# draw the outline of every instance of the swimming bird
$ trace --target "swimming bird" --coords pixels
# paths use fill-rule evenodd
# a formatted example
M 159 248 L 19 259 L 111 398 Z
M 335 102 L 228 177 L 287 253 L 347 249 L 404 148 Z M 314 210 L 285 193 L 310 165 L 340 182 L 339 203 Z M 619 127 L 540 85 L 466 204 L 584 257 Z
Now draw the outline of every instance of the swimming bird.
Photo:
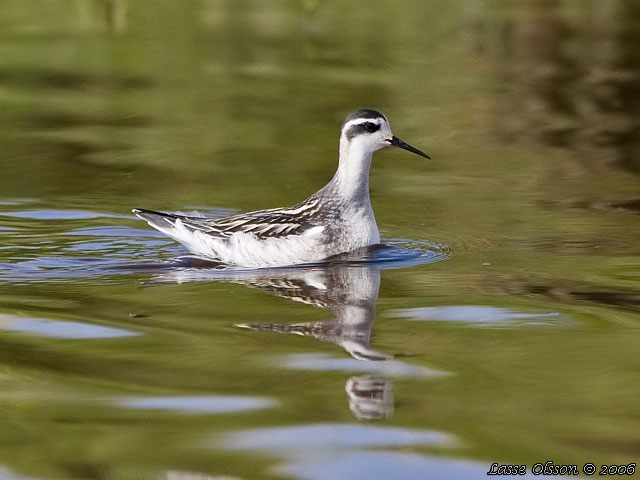
M 133 213 L 147 221 L 149 225 L 181 243 L 193 253 L 233 266 L 255 268 L 296 265 L 320 261 L 337 254 L 380 243 L 380 236 L 369 196 L 369 175 L 373 152 L 388 146 L 395 146 L 427 158 L 426 154 L 393 136 L 387 117 L 375 110 L 357 110 L 347 116 L 341 128 L 338 170 L 328 184 L 305 200 L 291 207 L 277 208 L 244 213 L 223 218 L 211 218 L 133 208 Z

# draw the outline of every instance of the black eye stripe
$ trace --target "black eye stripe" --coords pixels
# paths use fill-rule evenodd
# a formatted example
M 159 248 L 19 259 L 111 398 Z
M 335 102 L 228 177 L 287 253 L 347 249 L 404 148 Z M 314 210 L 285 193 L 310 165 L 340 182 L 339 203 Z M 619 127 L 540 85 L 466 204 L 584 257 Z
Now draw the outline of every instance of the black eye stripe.
M 372 133 L 380 129 L 380 125 L 372 122 L 365 122 L 361 124 L 360 124 L 367 132 Z
M 377 131 L 381 128 L 380 124 L 365 121 L 361 123 L 353 124 L 344 131 L 345 136 L 349 141 L 355 137 L 359 135 L 369 134 L 373 133 Z

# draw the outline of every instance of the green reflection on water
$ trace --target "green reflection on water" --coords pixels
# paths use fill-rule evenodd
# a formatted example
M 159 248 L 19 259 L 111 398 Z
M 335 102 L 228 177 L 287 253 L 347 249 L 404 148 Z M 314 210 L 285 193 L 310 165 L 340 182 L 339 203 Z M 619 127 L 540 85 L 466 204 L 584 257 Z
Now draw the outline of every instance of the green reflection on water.
M 278 6 L 258 1 L 144 2 L 79 2 L 52 0 L 37 3 L 7 2 L 0 17 L 0 141 L 3 153 L 2 171 L 0 216 L 0 329 L 6 316 L 100 325 L 140 333 L 139 337 L 72 340 L 0 330 L 0 465 L 24 475 L 63 478 L 153 478 L 172 470 L 266 478 L 282 457 L 218 449 L 210 443 L 216 435 L 257 427 L 357 422 L 344 386 L 358 371 L 285 369 L 278 360 L 312 354 L 347 360 L 349 350 L 335 345 L 346 337 L 320 335 L 322 322 L 339 314 L 293 301 L 297 291 L 271 296 L 240 281 L 152 282 L 154 273 L 107 273 L 91 269 L 92 258 L 117 263 L 171 258 L 183 252 L 127 216 L 131 208 L 248 210 L 296 203 L 320 187 L 334 174 L 339 124 L 347 113 L 362 106 L 380 109 L 389 117 L 395 134 L 433 156 L 430 162 L 389 151 L 377 153 L 372 170 L 372 198 L 383 236 L 443 243 L 450 253 L 448 261 L 382 272 L 376 300 L 369 348 L 407 364 L 450 373 L 440 377 L 380 376 L 392 385 L 394 408 L 375 425 L 435 430 L 455 435 L 460 445 L 400 447 L 396 449 L 490 462 L 622 463 L 637 460 L 637 369 L 640 277 L 638 203 L 638 8 L 633 1 L 584 2 L 422 2 L 384 3 L 294 2 Z M 204 416 L 117 408 L 107 400 L 127 396 L 171 396 L 226 395 L 274 399 L 278 406 L 263 410 Z M 556 313 L 565 323 L 492 325 L 397 318 L 396 313 L 417 307 L 484 305 L 520 313 Z M 38 210 L 99 212 L 80 218 L 26 218 L 14 213 Z M 235 328 L 236 324 L 269 325 L 283 333 L 293 324 L 306 337 Z M 61 276 L 83 262 L 87 265 L 78 277 Z

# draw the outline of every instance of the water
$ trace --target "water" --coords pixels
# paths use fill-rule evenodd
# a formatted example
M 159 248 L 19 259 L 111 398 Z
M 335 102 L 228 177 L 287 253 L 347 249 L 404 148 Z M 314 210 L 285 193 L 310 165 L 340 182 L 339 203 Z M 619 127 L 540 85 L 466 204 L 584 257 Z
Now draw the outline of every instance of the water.
M 639 72 L 640 11 L 635 1 L 456 1 L 358 2 L 303 1 L 277 5 L 255 1 L 118 1 L 49 0 L 41 3 L 6 1 L 0 14 L 0 473 L 0 479 L 124 479 L 210 480 L 216 478 L 485 478 L 492 462 L 532 465 L 550 460 L 559 465 L 624 464 L 638 461 L 637 359 L 640 353 Z M 372 200 L 385 245 L 302 267 L 233 271 L 202 262 L 131 214 L 132 207 L 224 214 L 294 204 L 327 183 L 336 167 L 338 129 L 345 115 L 358 108 L 377 108 L 387 115 L 397 136 L 431 155 L 431 162 L 391 148 L 377 153 L 372 168 Z

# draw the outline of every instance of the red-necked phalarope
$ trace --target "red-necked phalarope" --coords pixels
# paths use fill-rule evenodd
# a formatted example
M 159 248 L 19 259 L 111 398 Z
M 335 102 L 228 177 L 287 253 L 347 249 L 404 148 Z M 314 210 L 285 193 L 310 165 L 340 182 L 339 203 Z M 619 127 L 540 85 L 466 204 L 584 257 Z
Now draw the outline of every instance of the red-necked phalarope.
M 228 264 L 253 268 L 290 265 L 316 262 L 331 256 L 379 243 L 380 237 L 369 196 L 369 172 L 373 153 L 383 147 L 395 146 L 428 158 L 426 154 L 402 141 L 392 134 L 387 118 L 379 112 L 371 110 L 357 110 L 345 119 L 341 129 L 339 164 L 336 174 L 328 184 L 303 202 L 291 207 L 262 210 L 216 219 L 137 209 L 133 209 L 134 213 L 158 230 L 181 243 L 194 253 Z

